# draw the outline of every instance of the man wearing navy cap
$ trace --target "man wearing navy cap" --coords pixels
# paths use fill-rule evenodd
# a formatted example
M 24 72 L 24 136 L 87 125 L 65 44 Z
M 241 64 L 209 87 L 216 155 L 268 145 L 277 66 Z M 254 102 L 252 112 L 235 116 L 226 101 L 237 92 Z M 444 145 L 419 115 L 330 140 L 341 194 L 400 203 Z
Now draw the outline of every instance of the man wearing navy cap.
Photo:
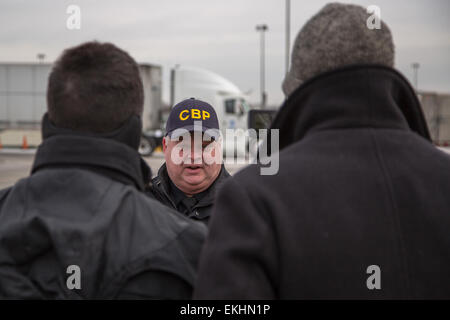
M 152 193 L 159 201 L 175 209 L 188 217 L 207 223 L 209 219 L 214 201 L 216 190 L 223 181 L 230 176 L 223 165 L 222 156 L 222 140 L 220 135 L 218 118 L 214 109 L 209 103 L 192 98 L 180 102 L 173 107 L 166 124 L 166 134 L 163 140 L 163 149 L 166 161 L 159 170 L 157 176 L 152 181 Z

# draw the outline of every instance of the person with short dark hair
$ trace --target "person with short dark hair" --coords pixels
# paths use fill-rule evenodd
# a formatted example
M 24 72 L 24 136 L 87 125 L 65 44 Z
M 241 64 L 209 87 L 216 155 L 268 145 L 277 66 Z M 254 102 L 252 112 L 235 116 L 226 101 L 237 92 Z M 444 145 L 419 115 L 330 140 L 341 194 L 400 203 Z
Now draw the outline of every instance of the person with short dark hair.
M 109 43 L 89 42 L 65 51 L 55 64 L 49 78 L 47 95 L 48 111 L 42 122 L 43 141 L 37 151 L 30 176 L 17 182 L 14 186 L 0 191 L 0 298 L 26 299 L 187 299 L 191 297 L 199 254 L 206 232 L 205 227 L 173 211 L 144 194 L 151 177 L 150 169 L 138 153 L 142 124 L 143 89 L 137 64 L 126 52 Z
M 56 126 L 81 132 L 93 132 L 100 133 L 112 131 L 120 127 L 129 118 L 133 115 L 140 116 L 143 110 L 143 87 L 139 72 L 138 66 L 128 53 L 109 43 L 89 42 L 66 50 L 54 66 L 49 77 L 47 96 L 49 118 Z
M 298 34 L 293 48 L 291 68 L 282 86 L 288 97 L 272 123 L 272 129 L 279 129 L 279 170 L 277 175 L 259 175 L 259 166 L 251 166 L 239 172 L 225 183 L 219 194 L 209 227 L 208 237 L 202 255 L 194 299 L 435 299 L 450 298 L 450 157 L 432 144 L 426 123 L 415 91 L 404 77 L 394 69 L 394 47 L 389 27 L 382 21 L 380 29 L 369 29 L 366 22 L 369 16 L 364 7 L 331 2 L 309 20 Z

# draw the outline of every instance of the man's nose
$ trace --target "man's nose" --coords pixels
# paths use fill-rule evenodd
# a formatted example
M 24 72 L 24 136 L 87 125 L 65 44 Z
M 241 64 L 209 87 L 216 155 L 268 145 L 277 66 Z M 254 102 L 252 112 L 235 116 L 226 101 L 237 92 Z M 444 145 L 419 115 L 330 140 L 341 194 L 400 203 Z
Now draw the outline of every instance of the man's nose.
M 201 163 L 202 161 L 202 148 L 200 144 L 200 146 L 196 146 L 194 143 L 191 147 L 190 158 L 194 163 Z

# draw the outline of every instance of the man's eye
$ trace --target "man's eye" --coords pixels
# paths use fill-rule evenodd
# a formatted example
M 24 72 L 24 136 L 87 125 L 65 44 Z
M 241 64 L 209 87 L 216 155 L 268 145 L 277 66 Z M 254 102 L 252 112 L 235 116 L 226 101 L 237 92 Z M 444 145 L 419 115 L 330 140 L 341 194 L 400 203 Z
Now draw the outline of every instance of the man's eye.
M 204 149 L 212 143 L 210 142 L 202 144 L 202 148 Z
M 188 147 L 188 145 L 187 144 L 182 142 L 183 141 L 179 141 L 178 143 L 177 141 L 176 147 L 180 149 L 187 149 Z

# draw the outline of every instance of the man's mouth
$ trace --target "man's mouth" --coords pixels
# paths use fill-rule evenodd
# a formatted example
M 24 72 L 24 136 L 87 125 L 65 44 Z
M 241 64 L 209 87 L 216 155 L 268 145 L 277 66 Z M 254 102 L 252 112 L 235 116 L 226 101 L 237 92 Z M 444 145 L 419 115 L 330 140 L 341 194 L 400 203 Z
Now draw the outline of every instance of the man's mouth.
M 202 169 L 203 167 L 202 165 L 198 165 L 192 164 L 190 165 L 185 165 L 184 168 L 189 172 L 196 172 Z

